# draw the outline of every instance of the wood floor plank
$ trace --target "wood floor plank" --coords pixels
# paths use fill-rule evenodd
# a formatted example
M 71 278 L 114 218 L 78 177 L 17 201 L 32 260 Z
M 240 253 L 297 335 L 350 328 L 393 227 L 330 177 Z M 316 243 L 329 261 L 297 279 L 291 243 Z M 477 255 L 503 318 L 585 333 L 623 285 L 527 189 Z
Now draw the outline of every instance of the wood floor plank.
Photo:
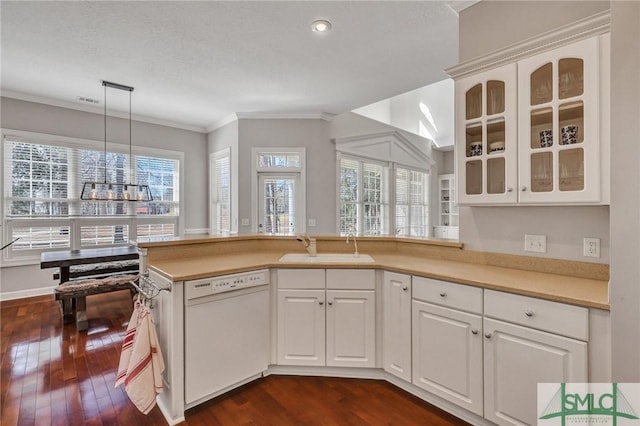
M 157 405 L 146 417 L 129 401 L 123 386 L 114 388 L 122 341 L 132 312 L 131 298 L 128 290 L 92 296 L 87 299 L 88 331 L 78 332 L 73 324 L 62 325 L 60 306 L 50 295 L 26 299 L 0 302 L 0 422 L 3 426 L 24 425 L 119 425 L 154 426 L 167 424 Z M 187 411 L 185 426 L 234 426 L 239 425 L 280 426 L 419 425 L 448 426 L 466 423 L 383 381 L 318 377 L 279 376 L 273 375 L 255 381 Z

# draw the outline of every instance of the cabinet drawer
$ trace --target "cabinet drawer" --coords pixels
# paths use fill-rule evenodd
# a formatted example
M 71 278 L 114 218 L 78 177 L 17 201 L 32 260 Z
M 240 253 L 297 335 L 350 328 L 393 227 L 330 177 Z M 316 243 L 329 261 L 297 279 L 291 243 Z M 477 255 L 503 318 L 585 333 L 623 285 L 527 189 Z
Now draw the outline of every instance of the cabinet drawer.
M 370 290 L 375 290 L 375 270 L 343 269 L 326 269 L 326 280 L 328 289 Z
M 507 293 L 489 290 L 484 290 L 485 316 L 490 317 L 533 328 L 581 340 L 588 341 L 588 309 L 576 306 Z
M 279 289 L 325 289 L 325 269 L 279 269 L 277 272 L 277 283 Z
M 482 289 L 480 288 L 426 278 L 413 276 L 413 298 L 443 306 L 475 313 L 482 314 Z

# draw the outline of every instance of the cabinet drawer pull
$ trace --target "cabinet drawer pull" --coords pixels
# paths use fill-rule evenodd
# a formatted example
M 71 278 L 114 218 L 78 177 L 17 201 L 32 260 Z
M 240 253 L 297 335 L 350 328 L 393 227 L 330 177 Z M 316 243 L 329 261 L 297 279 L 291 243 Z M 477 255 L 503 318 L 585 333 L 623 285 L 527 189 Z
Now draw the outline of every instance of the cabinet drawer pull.
M 321 306 L 323 306 L 324 302 L 322 301 L 320 301 L 319 304 Z
M 533 317 L 534 314 L 533 311 L 529 310 L 526 310 L 525 313 L 526 316 L 529 317 Z
M 521 189 L 522 192 L 526 192 L 527 191 L 527 187 L 526 186 L 522 186 Z
M 490 332 L 486 332 L 484 336 L 485 336 L 485 338 L 489 339 L 493 336 L 492 335 Z
M 402 286 L 402 291 L 407 291 L 408 290 L 408 286 L 404 286 L 403 288 Z
M 439 293 L 440 297 L 446 297 L 446 292 L 441 292 Z
M 511 187 L 507 187 L 506 191 L 510 193 L 511 192 L 513 192 L 513 188 Z
M 333 302 L 328 302 L 328 305 L 331 306 L 333 305 Z
M 472 329 L 471 332 L 473 335 L 477 335 L 479 331 L 476 329 Z

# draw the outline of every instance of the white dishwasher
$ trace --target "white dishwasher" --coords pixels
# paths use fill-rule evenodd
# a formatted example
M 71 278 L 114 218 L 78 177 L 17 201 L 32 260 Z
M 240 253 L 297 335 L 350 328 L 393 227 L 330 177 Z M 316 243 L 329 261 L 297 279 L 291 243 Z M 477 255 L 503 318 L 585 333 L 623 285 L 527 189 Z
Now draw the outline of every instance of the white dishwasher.
M 270 333 L 269 328 L 269 270 L 260 270 L 185 282 L 185 400 L 186 408 L 190 408 L 228 390 L 259 377 L 268 367 Z

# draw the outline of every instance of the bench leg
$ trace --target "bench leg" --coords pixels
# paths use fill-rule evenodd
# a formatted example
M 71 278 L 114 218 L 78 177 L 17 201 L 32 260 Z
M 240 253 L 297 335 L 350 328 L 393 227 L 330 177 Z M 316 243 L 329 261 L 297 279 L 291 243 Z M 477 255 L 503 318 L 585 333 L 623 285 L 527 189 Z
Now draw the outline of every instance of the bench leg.
M 83 331 L 88 329 L 88 321 L 86 311 L 86 296 L 76 296 L 76 326 L 78 331 Z
M 63 320 L 63 324 L 68 324 L 73 322 L 73 316 L 74 318 L 73 312 L 72 299 L 68 298 L 63 298 L 60 302 L 62 310 Z

